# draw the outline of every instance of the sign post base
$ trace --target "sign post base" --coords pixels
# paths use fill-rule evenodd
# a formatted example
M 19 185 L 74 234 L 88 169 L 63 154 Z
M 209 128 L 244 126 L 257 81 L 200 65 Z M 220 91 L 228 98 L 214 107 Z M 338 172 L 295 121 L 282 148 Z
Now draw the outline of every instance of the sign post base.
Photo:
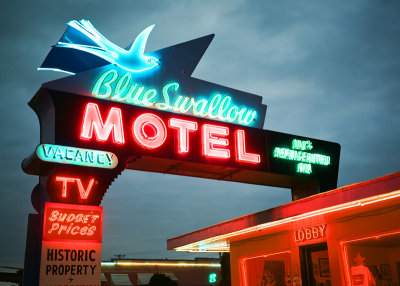
M 43 225 L 43 216 L 39 214 L 29 214 L 28 221 L 28 226 L 26 244 L 24 267 L 23 285 L 28 286 L 35 286 L 39 285 L 39 279 L 41 256 L 42 241 Z

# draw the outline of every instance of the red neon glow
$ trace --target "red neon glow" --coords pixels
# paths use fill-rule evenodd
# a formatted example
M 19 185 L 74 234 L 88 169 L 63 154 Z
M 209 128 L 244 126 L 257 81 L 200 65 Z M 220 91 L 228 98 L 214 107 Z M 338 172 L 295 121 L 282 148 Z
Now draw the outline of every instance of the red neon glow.
M 262 157 L 258 154 L 247 153 L 246 151 L 245 132 L 244 130 L 237 130 L 235 133 L 237 153 L 236 151 L 236 160 L 239 162 L 244 162 L 249 163 L 256 164 L 260 163 Z
M 153 149 L 160 147 L 165 141 L 167 136 L 167 132 L 166 127 L 162 119 L 154 114 L 148 113 L 144 113 L 137 117 L 133 124 L 132 130 L 135 141 L 144 148 Z
M 229 128 L 225 127 L 207 124 L 202 125 L 202 154 L 207 157 L 227 159 L 230 158 L 230 150 L 223 148 L 229 146 L 229 140 L 219 136 L 229 136 Z
M 257 232 L 261 230 L 280 225 L 309 218 L 343 210 L 358 207 L 362 207 L 369 204 L 379 203 L 380 202 L 400 197 L 400 191 L 396 191 L 388 194 L 371 197 L 357 201 L 352 202 L 334 206 L 302 214 L 272 222 L 261 224 L 241 230 L 229 233 L 208 239 L 203 240 L 176 248 L 177 251 L 193 251 L 191 247 L 195 247 L 201 244 L 208 243 L 209 241 L 213 241 L 226 239 L 253 232 Z
M 123 144 L 125 143 L 122 119 L 122 114 L 121 109 L 113 107 L 110 110 L 105 125 L 103 122 L 99 109 L 98 105 L 94 103 L 88 103 L 86 107 L 80 138 L 86 140 L 90 140 L 93 136 L 93 130 L 97 140 L 103 142 L 107 141 L 111 133 L 113 133 L 113 143 Z
M 197 123 L 193 121 L 181 120 L 182 119 L 172 118 L 169 121 L 169 128 L 173 128 L 178 130 L 178 153 L 182 154 L 184 153 L 188 153 L 189 149 L 189 132 L 192 132 L 197 130 Z
M 91 178 L 86 189 L 84 187 L 80 178 L 62 177 L 58 176 L 57 175 L 55 180 L 58 182 L 62 182 L 63 183 L 62 188 L 62 197 L 66 198 L 67 196 L 67 185 L 70 181 L 70 183 L 76 182 L 77 184 L 81 200 L 82 199 L 87 199 L 92 188 L 94 184 L 95 180 L 94 178 Z
M 63 183 L 62 188 L 61 194 L 62 192 L 62 197 L 66 198 L 67 196 L 67 186 L 68 182 L 74 182 L 75 180 L 75 178 L 63 177 L 61 177 L 57 176 L 55 180 L 58 182 L 62 182 Z
M 50 241 L 81 240 L 93 242 L 101 242 L 102 236 L 102 207 L 96 206 L 76 205 L 52 203 L 46 203 L 44 217 L 43 240 Z
M 95 181 L 95 179 L 94 178 L 90 179 L 89 183 L 86 189 L 84 188 L 82 183 L 80 179 L 78 178 L 77 177 L 76 182 L 77 182 L 80 195 L 81 199 L 87 199 Z

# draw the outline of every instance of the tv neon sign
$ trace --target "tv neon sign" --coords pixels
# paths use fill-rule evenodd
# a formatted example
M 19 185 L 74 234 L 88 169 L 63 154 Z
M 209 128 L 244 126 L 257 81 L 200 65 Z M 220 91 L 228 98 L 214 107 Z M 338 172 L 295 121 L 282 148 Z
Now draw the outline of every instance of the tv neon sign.
M 118 159 L 116 155 L 112 152 L 87 149 L 65 146 L 49 144 L 40 144 L 36 149 L 36 154 L 40 160 L 53 163 L 69 164 L 83 166 L 101 168 L 112 169 L 116 167 L 118 163 Z
M 211 124 L 204 124 L 198 129 L 198 122 L 190 120 L 184 120 L 176 118 L 170 118 L 166 124 L 159 116 L 152 113 L 142 113 L 135 119 L 130 127 L 132 136 L 137 145 L 145 149 L 157 149 L 163 145 L 168 135 L 168 131 L 167 126 L 175 131 L 177 138 L 178 145 L 176 149 L 178 154 L 184 154 L 190 151 L 189 140 L 190 134 L 194 132 L 201 132 L 201 138 L 202 154 L 205 158 L 228 159 L 232 156 L 229 149 L 230 143 L 227 137 L 231 130 L 227 127 Z M 88 103 L 86 106 L 80 136 L 81 140 L 89 140 L 95 137 L 98 142 L 106 142 L 111 136 L 114 143 L 119 144 L 125 144 L 124 136 L 124 127 L 122 119 L 122 109 L 111 107 L 106 120 L 104 121 L 100 113 L 97 103 Z M 260 164 L 261 160 L 261 155 L 247 152 L 246 147 L 246 142 L 245 131 L 240 129 L 235 131 L 234 138 L 236 161 L 242 163 Z
M 323 155 L 315 153 L 307 152 L 312 150 L 313 148 L 312 142 L 309 140 L 304 140 L 292 139 L 292 149 L 284 147 L 275 147 L 273 153 L 273 157 L 281 159 L 295 161 L 299 162 L 297 165 L 296 172 L 301 173 L 308 174 L 312 174 L 312 164 L 326 166 L 330 165 L 331 160 L 330 156 Z
M 101 74 L 94 83 L 91 95 L 98 98 L 134 105 L 185 114 L 193 115 L 199 117 L 207 118 L 225 122 L 234 123 L 246 126 L 250 126 L 256 120 L 257 112 L 247 107 L 239 106 L 233 104 L 231 96 L 227 94 L 223 95 L 217 92 L 211 95 L 209 99 L 200 98 L 179 94 L 180 84 L 176 82 L 167 83 L 162 88 L 161 93 L 163 101 L 156 101 L 158 93 L 156 89 L 139 84 L 132 81 L 132 75 L 129 71 L 120 76 L 117 70 L 108 70 Z
M 66 240 L 79 241 L 101 242 L 102 238 L 102 207 L 96 206 L 89 206 L 65 204 L 53 203 L 46 203 L 44 215 L 43 240 L 48 241 L 64 241 Z

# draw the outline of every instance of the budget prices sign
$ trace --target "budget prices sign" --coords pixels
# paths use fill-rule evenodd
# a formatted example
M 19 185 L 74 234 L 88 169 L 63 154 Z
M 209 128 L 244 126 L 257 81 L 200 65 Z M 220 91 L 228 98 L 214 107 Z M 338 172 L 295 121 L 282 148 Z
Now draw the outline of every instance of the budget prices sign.
M 43 234 L 40 273 L 40 285 L 46 286 L 65 285 L 77 286 L 78 285 L 101 285 L 101 252 L 102 230 L 102 207 L 51 203 L 46 203 L 44 215 Z

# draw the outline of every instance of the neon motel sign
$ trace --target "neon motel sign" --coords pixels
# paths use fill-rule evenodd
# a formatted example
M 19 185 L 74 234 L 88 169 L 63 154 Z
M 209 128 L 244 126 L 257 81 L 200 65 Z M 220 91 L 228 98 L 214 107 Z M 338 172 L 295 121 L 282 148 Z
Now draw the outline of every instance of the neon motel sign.
M 98 207 L 107 189 L 117 176 L 126 168 L 164 172 L 177 165 L 183 166 L 179 174 L 209 178 L 232 178 L 232 170 L 245 170 L 250 179 L 246 177 L 237 179 L 248 182 L 269 171 L 265 131 L 261 129 L 264 123 L 266 105 L 262 104 L 263 97 L 191 77 L 192 73 L 212 39 L 210 35 L 144 55 L 147 39 L 154 25 L 143 30 L 129 47 L 124 49 L 109 41 L 94 28 L 88 20 L 70 21 L 67 30 L 48 55 L 40 69 L 65 72 L 73 76 L 45 83 L 29 103 L 38 115 L 41 127 L 40 143 L 33 154 L 22 163 L 24 171 L 42 177 L 32 193 L 32 204 L 44 219 L 40 237 L 42 243 L 40 275 L 32 280 L 44 285 L 49 283 L 66 284 L 66 275 L 72 275 L 78 284 L 99 284 L 102 226 L 102 208 Z M 217 277 L 213 272 L 208 281 L 215 284 Z M 27 261 L 38 261 L 28 255 Z M 228 177 L 219 173 L 229 171 Z M 35 240 L 39 235 L 29 234 Z
M 55 164 L 48 175 L 47 184 L 47 193 L 53 202 L 99 204 L 109 185 L 125 168 L 164 173 L 170 173 L 243 182 L 286 187 L 321 178 L 326 180 L 319 183 L 322 191 L 336 185 L 338 158 L 335 154 L 339 148 L 338 144 L 260 129 L 182 114 L 132 105 L 73 94 L 52 94 L 48 97 L 47 92 L 37 94 L 36 102 L 43 100 L 45 105 L 53 105 L 56 115 L 54 128 L 63 132 L 43 134 L 43 138 L 51 138 L 52 144 L 42 142 L 36 149 L 35 154 L 40 161 Z M 240 174 L 242 170 L 246 172 L 246 178 Z M 34 105 L 39 117 L 43 116 Z M 280 177 L 273 178 L 277 173 Z M 304 171 L 300 169 L 305 164 Z
M 42 285 L 67 284 L 65 275 L 74 275 L 75 282 L 84 285 L 100 283 L 100 267 L 102 224 L 102 208 L 98 206 L 109 186 L 125 168 L 156 172 L 290 188 L 296 188 L 317 180 L 323 192 L 336 187 L 339 161 L 340 146 L 334 143 L 262 129 L 267 106 L 262 103 L 263 97 L 191 77 L 192 73 L 214 36 L 210 35 L 146 54 L 144 53 L 147 40 L 154 25 L 143 30 L 128 48 L 124 49 L 109 41 L 95 29 L 88 20 L 69 21 L 67 30 L 48 55 L 39 69 L 65 72 L 73 76 L 66 77 L 43 84 L 29 104 L 38 115 L 41 127 L 40 143 L 33 154 L 22 162 L 24 172 L 42 177 L 32 193 L 33 206 L 44 218 L 42 234 L 29 234 L 28 240 L 42 239 L 42 249 L 40 279 Z M 211 272 L 208 283 L 215 283 L 218 277 Z M 37 258 L 28 255 L 26 261 L 37 263 Z M 37 223 L 31 220 L 29 229 L 35 229 Z M 73 260 L 73 264 L 65 262 L 66 255 Z M 34 285 L 38 282 L 36 277 L 31 277 Z M 77 248 L 75 243 L 83 243 Z
M 245 170 L 263 173 L 250 173 L 234 180 L 252 183 L 287 187 L 305 183 L 304 177 L 314 178 L 327 177 L 321 167 L 327 167 L 330 173 L 321 188 L 326 190 L 336 185 L 338 157 L 331 159 L 332 150 L 337 150 L 331 143 L 297 137 L 277 132 L 262 130 L 266 107 L 262 102 L 262 97 L 193 78 L 191 74 L 212 39 L 212 35 L 146 54 L 144 52 L 148 37 L 154 26 L 149 27 L 142 31 L 127 49 L 119 47 L 108 40 L 95 29 L 88 20 L 70 21 L 67 30 L 48 55 L 40 68 L 66 72 L 75 75 L 44 84 L 30 104 L 45 124 L 50 119 L 39 106 L 44 103 L 55 109 L 54 130 L 41 127 L 44 139 L 36 150 L 36 156 L 41 162 L 50 163 L 47 168 L 40 168 L 31 173 L 39 173 L 54 166 L 50 173 L 50 186 L 47 191 L 52 199 L 66 202 L 73 197 L 80 203 L 99 203 L 90 200 L 90 196 L 99 192 L 99 188 L 104 185 L 102 192 L 125 167 L 134 168 L 136 159 L 143 162 L 138 169 L 160 172 L 166 172 L 156 162 L 141 157 L 170 160 L 166 170 L 174 169 L 177 161 L 209 165 L 214 171 L 204 171 L 206 167 L 180 163 L 177 165 L 193 166 L 193 170 L 180 173 L 209 178 L 212 172 L 218 173 L 222 168 L 218 169 L 214 165 L 236 169 L 228 170 L 229 174 L 215 175 L 211 178 L 233 178 L 232 174 Z M 65 165 L 93 168 L 99 171 L 93 171 L 65 169 Z M 286 146 L 287 137 L 292 137 L 292 148 Z M 54 188 L 58 190 L 58 196 L 52 195 Z M 318 152 L 311 148 L 315 142 Z M 292 163 L 297 165 L 292 173 Z M 330 149 L 327 155 L 323 155 L 326 149 Z M 258 178 L 268 174 L 268 178 Z M 277 174 L 276 179 L 270 174 Z
M 155 149 L 161 147 L 164 143 L 169 133 L 175 133 L 177 144 L 176 151 L 178 155 L 189 153 L 190 149 L 190 137 L 192 133 L 201 132 L 201 152 L 204 157 L 220 159 L 227 159 L 234 155 L 237 162 L 256 164 L 261 163 L 261 155 L 247 152 L 246 147 L 246 142 L 245 131 L 241 129 L 236 130 L 234 136 L 234 154 L 232 154 L 229 148 L 230 142 L 226 137 L 230 134 L 230 128 L 213 124 L 202 124 L 201 126 L 194 120 L 185 120 L 172 117 L 166 122 L 154 113 L 142 113 L 136 118 L 128 128 L 133 139 L 136 144 L 145 149 Z M 89 140 L 93 138 L 100 142 L 105 142 L 111 137 L 114 144 L 125 144 L 125 136 L 122 110 L 116 107 L 112 107 L 105 118 L 100 113 L 97 103 L 88 103 L 85 109 L 80 136 L 81 140 Z

